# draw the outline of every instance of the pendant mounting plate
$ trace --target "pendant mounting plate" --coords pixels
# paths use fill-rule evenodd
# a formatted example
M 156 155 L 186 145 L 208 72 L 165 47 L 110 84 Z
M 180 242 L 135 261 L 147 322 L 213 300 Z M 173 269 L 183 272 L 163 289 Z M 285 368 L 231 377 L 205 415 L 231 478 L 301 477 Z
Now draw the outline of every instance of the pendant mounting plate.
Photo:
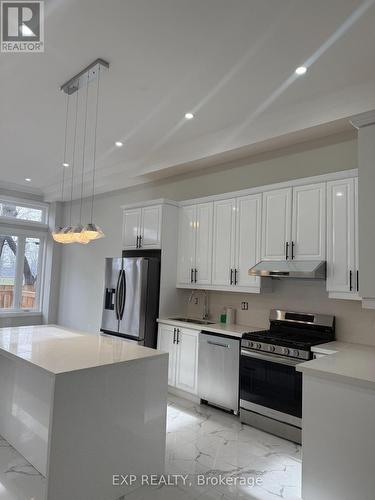
M 74 76 L 66 82 L 60 87 L 60 90 L 69 95 L 73 94 L 81 88 L 86 86 L 88 81 L 89 82 L 96 80 L 99 72 L 99 67 L 101 72 L 109 69 L 109 63 L 102 59 L 98 58 L 80 72 Z

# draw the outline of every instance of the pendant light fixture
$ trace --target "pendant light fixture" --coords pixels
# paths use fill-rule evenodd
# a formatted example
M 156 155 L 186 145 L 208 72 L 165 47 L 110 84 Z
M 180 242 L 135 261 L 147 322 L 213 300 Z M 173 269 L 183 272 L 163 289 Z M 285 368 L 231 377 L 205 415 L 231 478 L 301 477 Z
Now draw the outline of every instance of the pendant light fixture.
M 98 112 L 99 104 L 100 77 L 101 71 L 109 68 L 109 64 L 102 59 L 98 59 L 91 64 L 62 86 L 61 90 L 67 94 L 67 99 L 65 129 L 64 159 L 62 165 L 63 170 L 62 175 L 62 188 L 61 201 L 64 202 L 65 170 L 69 164 L 67 161 L 67 146 L 69 101 L 72 94 L 76 93 L 73 145 L 73 155 L 71 167 L 70 203 L 69 212 L 69 225 L 63 228 L 59 227 L 52 232 L 52 237 L 56 242 L 65 244 L 72 243 L 77 243 L 86 244 L 93 240 L 104 237 L 104 233 L 98 225 L 93 222 L 95 187 L 97 137 Z M 89 85 L 94 79 L 97 83 L 96 90 L 96 101 L 94 125 L 93 157 L 92 174 L 92 184 L 90 216 L 90 222 L 84 225 L 82 223 L 84 177 L 86 153 L 87 119 L 88 113 L 88 105 Z M 79 222 L 72 226 L 73 195 L 74 191 L 74 175 L 77 152 L 77 131 L 79 102 L 78 97 L 80 88 L 85 88 L 84 120 L 83 131 L 82 160 Z

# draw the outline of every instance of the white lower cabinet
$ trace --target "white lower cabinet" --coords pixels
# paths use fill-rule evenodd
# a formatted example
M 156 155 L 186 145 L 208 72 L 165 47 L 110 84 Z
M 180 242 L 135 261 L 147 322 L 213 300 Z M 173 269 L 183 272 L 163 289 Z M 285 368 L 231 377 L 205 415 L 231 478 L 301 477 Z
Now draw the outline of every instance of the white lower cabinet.
M 198 359 L 199 337 L 199 331 L 191 329 L 176 327 L 159 323 L 158 336 L 158 349 L 169 353 L 168 385 L 193 394 L 197 394 L 198 390 Z

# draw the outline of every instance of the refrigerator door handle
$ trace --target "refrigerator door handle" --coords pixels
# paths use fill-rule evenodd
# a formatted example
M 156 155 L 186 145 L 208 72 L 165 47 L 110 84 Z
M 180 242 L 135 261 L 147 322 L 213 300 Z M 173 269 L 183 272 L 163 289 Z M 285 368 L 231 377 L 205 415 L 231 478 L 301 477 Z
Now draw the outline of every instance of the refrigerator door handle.
M 125 270 L 122 270 L 121 273 L 121 295 L 120 316 L 120 320 L 122 320 L 124 312 L 125 307 L 126 293 L 126 277 Z
M 121 275 L 122 271 L 120 271 L 118 276 L 116 288 L 115 293 L 115 312 L 117 320 L 119 320 L 120 314 L 120 304 L 119 299 L 120 293 Z

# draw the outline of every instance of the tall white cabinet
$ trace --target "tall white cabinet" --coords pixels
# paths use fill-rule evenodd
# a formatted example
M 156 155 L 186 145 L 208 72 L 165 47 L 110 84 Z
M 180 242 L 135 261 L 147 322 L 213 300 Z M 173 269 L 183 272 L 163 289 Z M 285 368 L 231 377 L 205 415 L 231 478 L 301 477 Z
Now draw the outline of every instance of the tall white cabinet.
M 178 284 L 183 285 L 211 285 L 212 234 L 213 202 L 199 204 L 180 207 L 179 224 L 178 247 Z
M 317 183 L 263 192 L 262 244 L 262 260 L 325 260 L 326 252 L 326 183 Z
M 248 270 L 260 260 L 261 224 L 261 194 L 256 194 L 214 202 L 214 221 L 212 267 L 212 285 L 219 288 L 239 291 L 260 292 L 260 278 L 249 276 Z
M 359 292 L 358 235 L 358 213 L 357 178 L 351 178 L 340 180 L 327 182 L 327 290 L 331 298 L 360 299 Z

